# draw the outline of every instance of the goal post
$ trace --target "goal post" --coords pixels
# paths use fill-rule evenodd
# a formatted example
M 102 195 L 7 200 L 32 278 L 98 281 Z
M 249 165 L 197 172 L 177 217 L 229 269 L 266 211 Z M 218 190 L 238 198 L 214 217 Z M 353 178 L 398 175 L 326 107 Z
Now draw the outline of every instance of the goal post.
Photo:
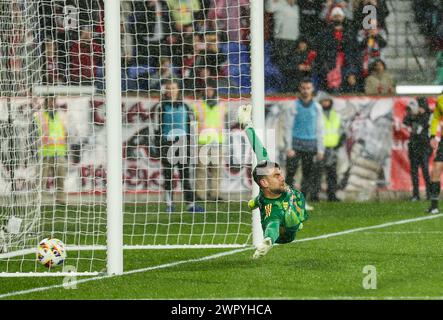
M 122 167 L 123 163 L 122 154 L 122 126 L 121 103 L 121 57 L 119 48 L 121 47 L 120 38 L 120 5 L 119 1 L 106 1 L 104 9 L 105 19 L 105 50 L 106 54 L 105 59 L 106 96 L 105 100 L 106 106 L 106 126 L 107 148 L 107 270 L 108 274 L 122 274 L 123 270 L 123 194 Z
M 193 0 L 189 1 L 100 0 L 94 1 L 0 0 L 4 22 L 0 27 L 2 57 L 0 110 L 11 110 L 9 120 L 0 113 L 0 143 L 10 146 L 3 150 L 0 168 L 0 190 L 6 188 L 0 207 L 0 277 L 123 274 L 123 250 L 130 261 L 136 250 L 164 250 L 236 248 L 259 244 L 263 240 L 259 211 L 250 212 L 246 202 L 259 191 L 250 177 L 255 158 L 246 136 L 237 124 L 237 109 L 242 104 L 253 104 L 253 122 L 262 141 L 266 146 L 264 79 L 263 1 L 234 0 L 225 2 Z M 57 115 L 46 109 L 47 97 L 52 97 L 65 127 L 53 130 L 66 132 L 64 174 L 53 162 L 49 178 L 46 174 L 48 156 L 39 152 L 44 146 L 43 124 L 37 121 L 44 111 L 56 119 Z M 68 255 L 63 265 L 48 269 L 36 262 L 35 252 L 38 241 L 47 237 L 57 238 L 65 243 Z M 165 133 L 168 121 L 175 136 L 171 139 Z M 175 83 L 178 87 L 178 100 L 172 98 Z M 58 201 L 61 192 L 67 201 Z M 186 141 L 186 148 L 180 148 L 181 141 Z M 187 117 L 183 127 L 177 124 Z M 171 161 L 185 158 L 184 163 Z
M 265 113 L 264 109 L 265 105 L 264 58 L 264 2 L 260 1 L 252 0 L 250 1 L 251 11 L 251 97 L 253 121 L 255 128 L 259 129 L 258 134 L 262 142 L 266 147 L 266 136 Z M 252 221 L 253 243 L 256 247 L 263 242 L 263 234 L 260 219 L 260 214 L 259 209 L 255 209 L 252 214 Z M 253 194 L 254 196 L 258 195 L 259 189 L 255 183 L 253 186 Z M 256 165 L 256 160 L 254 156 L 253 165 Z

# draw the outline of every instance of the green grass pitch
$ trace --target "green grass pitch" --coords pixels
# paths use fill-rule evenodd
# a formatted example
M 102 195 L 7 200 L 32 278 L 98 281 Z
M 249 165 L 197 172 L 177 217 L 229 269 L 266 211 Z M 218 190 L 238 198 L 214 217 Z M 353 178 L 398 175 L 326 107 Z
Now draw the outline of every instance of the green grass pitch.
M 64 278 L 0 278 L 0 298 L 7 299 L 252 299 L 381 299 L 402 298 L 443 299 L 443 218 L 440 214 L 435 219 L 423 220 L 371 229 L 364 228 L 409 219 L 425 217 L 424 210 L 427 204 L 423 202 L 370 202 L 366 203 L 317 203 L 309 220 L 298 234 L 297 239 L 302 241 L 291 244 L 276 246 L 263 258 L 255 261 L 251 259 L 253 249 L 191 249 L 169 250 L 129 250 L 124 253 L 125 272 L 135 272 L 116 277 L 98 279 L 77 284 L 75 290 L 62 288 Z M 242 212 L 240 230 L 229 230 L 230 224 L 220 224 L 220 229 L 211 231 L 232 233 L 226 241 L 242 241 L 248 238 L 250 216 L 243 204 L 240 211 L 238 204 L 218 205 L 218 210 Z M 165 239 L 159 236 L 143 237 L 146 232 L 142 216 L 136 215 L 125 216 L 125 231 L 139 236 L 125 238 L 125 242 L 140 243 L 161 242 Z M 180 239 L 177 230 L 182 214 L 169 216 L 163 226 L 172 234 L 178 235 L 172 240 L 181 243 L 191 243 L 202 240 L 189 237 Z M 365 289 L 363 285 L 365 274 L 363 270 L 368 264 L 376 268 L 376 289 Z M 89 230 L 81 230 L 85 243 L 92 241 L 99 243 L 105 239 L 88 239 Z M 198 217 L 193 217 L 195 224 L 192 235 L 196 235 L 204 226 L 198 223 Z M 40 287 L 46 290 L 17 295 L 12 293 Z M 104 252 L 97 254 L 97 268 L 104 264 Z M 211 230 L 205 230 L 208 242 L 220 240 L 210 238 Z M 97 213 L 96 219 L 101 219 L 101 208 L 93 208 Z M 312 238 L 333 233 L 339 233 L 331 237 Z M 218 222 L 226 221 L 227 217 L 217 216 Z M 63 216 L 66 212 L 55 212 L 53 216 Z M 357 228 L 363 229 L 350 233 L 342 233 Z M 126 211 L 139 209 L 127 206 Z M 130 219 L 142 219 L 134 224 Z M 133 224 L 138 230 L 128 230 Z M 186 219 L 191 219 L 192 215 L 187 214 Z M 90 278 L 79 276 L 78 280 Z M 235 234 L 240 234 L 240 238 L 235 239 Z

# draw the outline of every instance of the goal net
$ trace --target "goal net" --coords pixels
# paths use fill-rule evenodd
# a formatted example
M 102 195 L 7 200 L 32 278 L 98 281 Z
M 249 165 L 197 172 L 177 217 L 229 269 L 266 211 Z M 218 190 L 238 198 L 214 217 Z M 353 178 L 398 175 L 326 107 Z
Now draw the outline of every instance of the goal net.
M 236 120 L 237 107 L 250 101 L 251 85 L 249 28 L 250 12 L 249 1 L 241 0 L 217 1 L 195 0 L 120 0 L 120 49 L 121 76 L 123 231 L 123 248 L 137 250 L 160 248 L 213 248 L 246 246 L 252 244 L 251 215 L 245 204 L 251 195 L 251 149 Z M 59 274 L 63 271 L 95 274 L 106 270 L 107 226 L 107 129 L 107 122 L 106 79 L 105 2 L 85 0 L 0 0 L 2 22 L 0 26 L 1 60 L 0 140 L 1 144 L 0 189 L 2 200 L 0 210 L 0 275 Z M 48 270 L 35 260 L 35 249 L 39 241 L 47 237 L 56 237 L 65 243 L 68 256 L 63 265 Z M 131 255 L 127 254 L 125 264 L 131 268 Z

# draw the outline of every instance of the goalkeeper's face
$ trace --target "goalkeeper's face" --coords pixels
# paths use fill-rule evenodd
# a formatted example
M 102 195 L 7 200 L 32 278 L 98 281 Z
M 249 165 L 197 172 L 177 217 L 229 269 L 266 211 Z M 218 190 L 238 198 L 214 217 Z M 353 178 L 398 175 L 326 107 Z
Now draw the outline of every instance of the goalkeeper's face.
M 284 177 L 280 168 L 269 168 L 269 174 L 266 175 L 261 181 L 261 188 L 262 188 L 264 192 L 269 192 L 273 194 L 278 195 L 286 191 L 286 186 Z

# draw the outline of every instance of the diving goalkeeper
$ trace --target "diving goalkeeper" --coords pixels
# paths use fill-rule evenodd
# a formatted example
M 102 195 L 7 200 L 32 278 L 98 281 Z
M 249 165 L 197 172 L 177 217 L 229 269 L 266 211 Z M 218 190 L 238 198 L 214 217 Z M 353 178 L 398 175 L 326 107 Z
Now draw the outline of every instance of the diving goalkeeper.
M 305 200 L 303 194 L 299 191 L 292 188 L 286 184 L 280 166 L 276 163 L 269 160 L 266 150 L 252 126 L 250 105 L 242 105 L 238 112 L 238 122 L 245 132 L 257 158 L 257 164 L 252 173 L 253 179 L 260 189 L 258 196 L 248 202 L 248 205 L 251 210 L 259 208 L 261 217 L 261 222 L 264 235 L 263 243 L 258 246 L 253 256 L 254 259 L 260 258 L 268 253 L 274 243 L 282 244 L 292 242 L 295 238 L 296 232 L 303 227 L 303 222 L 309 217 L 305 207 Z

